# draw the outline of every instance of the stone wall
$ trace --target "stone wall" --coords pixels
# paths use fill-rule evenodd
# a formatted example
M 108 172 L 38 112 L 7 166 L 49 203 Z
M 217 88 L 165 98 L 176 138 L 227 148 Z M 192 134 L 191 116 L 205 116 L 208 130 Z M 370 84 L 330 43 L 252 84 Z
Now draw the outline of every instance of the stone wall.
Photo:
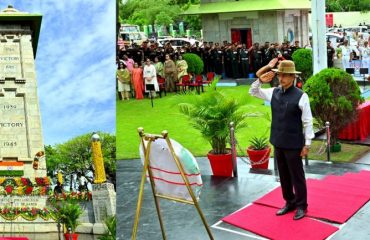
M 294 37 L 293 42 L 296 40 L 300 41 L 302 46 L 308 43 L 308 23 L 307 18 L 308 12 L 304 10 L 288 10 L 284 11 L 270 11 L 248 12 L 227 13 L 215 14 L 206 14 L 202 16 L 203 40 L 209 42 L 218 42 L 222 43 L 224 40 L 231 41 L 231 29 L 241 29 L 250 28 L 252 31 L 252 42 L 264 43 L 265 41 L 282 43 L 287 35 L 288 30 L 292 30 Z

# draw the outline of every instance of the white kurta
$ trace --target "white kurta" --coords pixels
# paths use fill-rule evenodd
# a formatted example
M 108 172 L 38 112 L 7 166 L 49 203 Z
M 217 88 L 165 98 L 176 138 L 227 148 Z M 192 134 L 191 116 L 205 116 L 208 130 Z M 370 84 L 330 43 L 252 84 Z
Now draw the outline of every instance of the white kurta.
M 342 64 L 345 71 L 346 68 L 350 68 L 350 55 L 352 50 L 350 46 L 346 46 L 343 45 L 339 47 L 342 49 Z
M 362 68 L 368 68 L 369 70 L 369 75 L 370 73 L 370 47 L 364 48 L 366 47 L 362 47 L 360 48 L 362 60 Z
M 150 66 L 145 65 L 143 71 L 143 77 L 145 81 L 145 91 L 148 92 L 146 89 L 146 85 L 149 84 L 154 84 L 155 90 L 155 91 L 159 91 L 159 86 L 158 84 L 156 71 L 155 66 L 151 64 L 152 65 L 148 65 Z M 151 78 L 150 82 L 148 79 L 150 79 Z

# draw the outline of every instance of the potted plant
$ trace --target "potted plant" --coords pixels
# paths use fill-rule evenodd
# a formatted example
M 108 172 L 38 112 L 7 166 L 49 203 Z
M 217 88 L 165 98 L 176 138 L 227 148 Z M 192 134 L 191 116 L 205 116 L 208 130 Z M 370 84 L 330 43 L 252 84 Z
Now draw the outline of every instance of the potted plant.
M 234 122 L 234 126 L 235 132 L 239 129 L 246 126 L 245 119 L 245 115 L 240 108 L 243 104 L 230 96 L 226 96 L 220 92 L 216 90 L 216 85 L 218 81 L 217 77 L 207 92 L 201 95 L 192 95 L 188 101 L 188 102 L 180 104 L 180 112 L 188 116 L 194 128 L 200 131 L 202 135 L 211 145 L 212 149 L 207 155 L 211 165 L 212 171 L 214 176 L 232 176 L 232 157 L 231 150 L 227 146 L 230 137 L 229 126 L 230 122 Z
M 61 201 L 59 205 L 57 207 L 58 212 L 58 216 L 60 223 L 62 223 L 67 231 L 71 231 L 71 233 L 68 232 L 64 234 L 65 240 L 71 240 L 69 239 L 77 240 L 78 238 L 78 234 L 74 233 L 77 227 L 80 223 L 77 219 L 82 215 L 83 211 L 78 203 L 74 201 Z
M 263 136 L 259 137 L 253 137 L 250 141 L 250 145 L 247 149 L 247 153 L 251 162 L 251 165 L 253 169 L 268 169 L 269 160 L 270 156 L 271 149 L 268 143 L 268 138 Z

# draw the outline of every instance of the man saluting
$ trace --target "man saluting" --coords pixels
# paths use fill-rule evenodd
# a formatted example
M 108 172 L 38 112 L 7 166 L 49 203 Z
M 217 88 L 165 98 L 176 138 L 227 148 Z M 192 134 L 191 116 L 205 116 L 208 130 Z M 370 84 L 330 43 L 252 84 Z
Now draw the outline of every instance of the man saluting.
M 276 57 L 265 67 L 268 71 L 260 76 L 258 80 L 253 83 L 249 92 L 251 95 L 271 102 L 272 117 L 270 141 L 274 148 L 274 152 L 278 167 L 283 197 L 286 202 L 285 206 L 278 211 L 275 215 L 283 215 L 296 209 L 294 220 L 300 219 L 304 217 L 307 211 L 307 190 L 304 170 L 303 168 L 302 157 L 307 155 L 311 144 L 311 140 L 314 136 L 312 124 L 312 115 L 310 107 L 308 95 L 294 86 L 295 75 L 300 73 L 295 70 L 295 65 L 293 61 L 285 60 L 280 62 L 278 69 L 272 69 L 278 61 Z M 276 71 L 280 86 L 275 88 L 262 89 L 260 84 L 270 82 L 275 75 Z

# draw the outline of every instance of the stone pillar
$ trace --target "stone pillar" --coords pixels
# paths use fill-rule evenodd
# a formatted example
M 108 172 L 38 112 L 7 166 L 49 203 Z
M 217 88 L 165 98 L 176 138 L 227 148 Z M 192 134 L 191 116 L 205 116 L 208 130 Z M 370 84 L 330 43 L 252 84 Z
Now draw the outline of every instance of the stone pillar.
M 93 184 L 92 195 L 95 223 L 93 229 L 94 234 L 100 234 L 104 233 L 105 229 L 104 225 L 104 221 L 108 216 L 112 216 L 116 214 L 116 193 L 114 189 L 114 185 L 110 183 L 105 183 L 101 184 Z
M 1 117 L 0 122 L 0 160 L 2 167 L 6 167 L 12 171 L 17 171 L 17 176 L 27 177 L 32 179 L 46 176 L 46 165 L 44 156 L 44 148 L 42 136 L 41 120 L 39 106 L 37 91 L 37 85 L 35 69 L 35 56 L 42 15 L 24 13 L 17 10 L 10 6 L 8 8 L 0 12 L 0 113 Z M 38 162 L 37 169 L 33 169 L 33 162 L 36 158 Z M 4 177 L 9 173 L 3 173 Z

